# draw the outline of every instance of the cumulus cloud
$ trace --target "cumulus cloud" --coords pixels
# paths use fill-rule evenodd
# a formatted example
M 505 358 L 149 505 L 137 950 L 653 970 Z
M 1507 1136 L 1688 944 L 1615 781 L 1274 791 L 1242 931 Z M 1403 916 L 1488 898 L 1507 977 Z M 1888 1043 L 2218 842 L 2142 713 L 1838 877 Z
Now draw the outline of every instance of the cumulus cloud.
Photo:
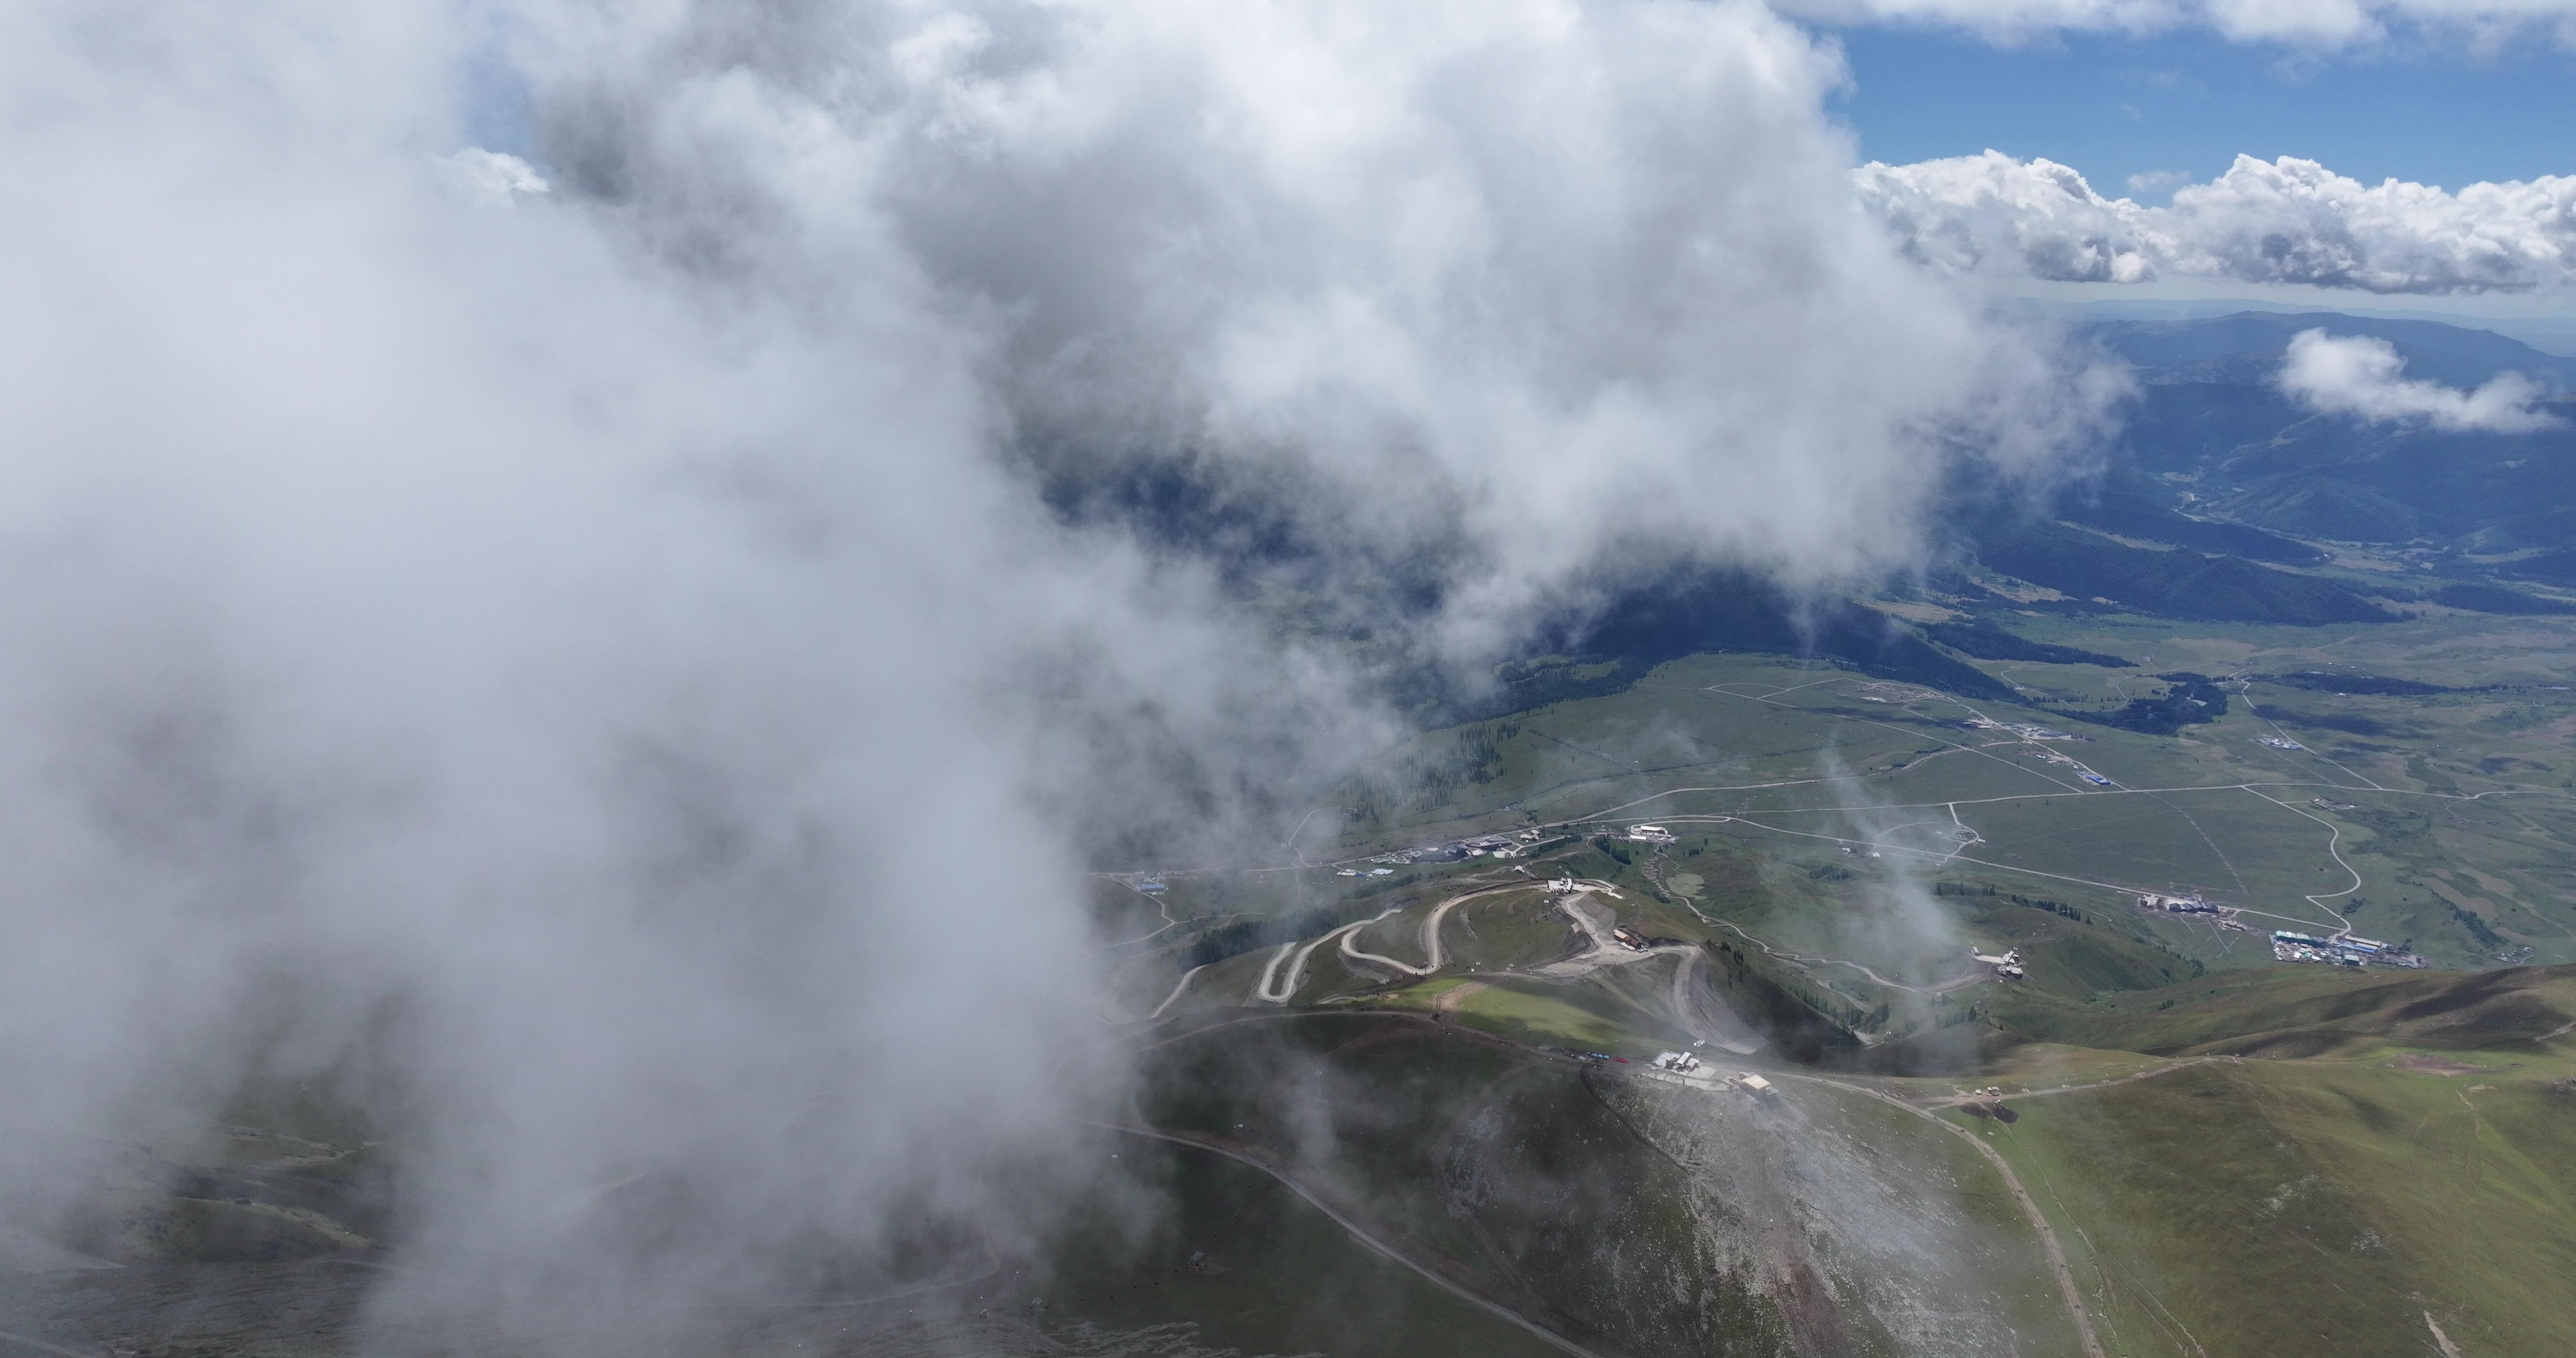
M 401 1138 L 403 1291 L 445 1276 L 509 1279 L 472 1309 L 667 1318 L 694 1303 L 791 1292 L 818 1251 L 867 1255 L 912 1210 L 1006 1226 L 1041 1195 L 1003 1198 L 994 1167 L 1064 1171 L 1067 1120 L 1118 1096 L 1080 873 L 1100 844 L 1185 823 L 1252 823 L 1389 730 L 1339 653 L 1280 640 L 1168 541 L 1059 511 L 1065 478 L 1139 462 L 1207 468 L 1221 492 L 1289 516 L 1337 581 L 1395 562 L 1422 573 L 1424 649 L 1473 662 L 1621 568 L 1692 557 L 1812 582 L 1900 560 L 1943 467 L 1967 454 L 2032 468 L 2093 425 L 2109 390 L 1908 263 L 1854 198 L 1845 143 L 1819 110 L 1836 60 L 1753 4 L 1286 0 L 1247 11 L 1168 3 L 658 6 L 380 4 L 124 2 L 107 43 L 93 4 L 38 0 L 0 23 L 0 632 L 0 1089 L 0 1212 L 40 1220 L 95 1140 L 217 1106 L 250 1068 L 347 1072 Z M 501 59 L 527 84 L 531 154 L 453 154 L 461 70 Z M 580 1211 L 578 1189 L 649 1184 Z
M 1362 19 L 1339 3 L 1264 8 L 1254 42 L 1230 15 L 1160 5 L 1081 5 L 1042 19 L 1003 6 L 875 32 L 819 22 L 797 36 L 815 59 L 766 72 L 754 96 L 741 72 L 701 70 L 696 47 L 675 45 L 631 67 L 559 74 L 594 94 L 550 113 L 539 137 L 560 180 L 687 222 L 715 241 L 755 202 L 787 221 L 825 205 L 837 166 L 869 164 L 884 208 L 936 288 L 1011 321 L 1002 376 L 1019 426 L 1050 447 L 1188 449 L 1280 493 L 1307 535 L 1382 560 L 1437 560 L 1457 644 L 1488 644 L 1615 548 L 1701 553 L 1819 578 L 1901 556 L 1945 438 L 1967 438 L 2009 460 L 2043 455 L 2084 418 L 2026 345 L 2005 341 L 1873 239 L 1840 179 L 1843 143 L 1812 111 L 1840 73 L 1832 56 L 1755 6 L 1518 1 L 1418 5 L 1400 19 Z M 853 69 L 902 97 L 882 105 L 842 97 Z M 657 119 L 696 119 L 686 137 Z
M 1946 270 L 2062 281 L 2132 283 L 2166 276 L 2346 288 L 2383 294 L 2506 293 L 2565 288 L 2576 283 L 2576 176 L 2470 185 L 2456 192 L 2392 179 L 2370 187 L 2309 161 L 2286 157 L 2270 163 L 2242 156 L 2216 180 L 2174 190 L 2171 207 L 2145 207 L 2128 198 L 2104 199 L 2072 168 L 2042 159 L 2022 161 L 1991 150 L 1979 155 L 1893 166 L 1873 162 L 1856 172 L 1864 196 L 1911 256 Z
M 2293 336 L 2277 379 L 2282 391 L 2321 413 L 2347 415 L 2374 423 L 2413 422 L 2452 432 L 2523 433 L 2559 426 L 2561 420 L 2533 406 L 2543 393 L 2537 384 L 2519 373 L 2503 373 L 2467 392 L 2434 382 L 2404 378 L 2405 361 L 2387 340 L 2361 336 L 2331 337 L 2320 327 Z
M 2066 31 L 2148 34 L 2185 29 L 2211 30 L 2232 40 L 2335 49 L 2378 43 L 2393 37 L 2416 36 L 2490 49 L 2522 33 L 2552 34 L 2561 45 L 2576 46 L 2576 4 L 2568 0 L 1772 0 L 1784 14 L 1831 23 L 1892 23 L 1953 26 L 1999 38 L 2020 39 Z

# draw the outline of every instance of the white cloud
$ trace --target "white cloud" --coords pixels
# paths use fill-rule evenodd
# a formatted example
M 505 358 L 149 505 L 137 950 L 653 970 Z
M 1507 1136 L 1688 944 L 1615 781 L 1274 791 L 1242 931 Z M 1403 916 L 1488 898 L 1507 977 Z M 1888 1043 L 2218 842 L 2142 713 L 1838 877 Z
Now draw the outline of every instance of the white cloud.
M 2501 373 L 2471 392 L 2403 376 L 2405 361 L 2388 341 L 2364 336 L 2334 337 L 2315 327 L 2293 336 L 2277 379 L 2282 391 L 2321 413 L 2348 415 L 2373 423 L 2413 422 L 2452 432 L 2523 433 L 2558 426 L 2562 421 L 2534 407 L 2542 389 L 2520 373 Z
M 1856 173 L 1864 195 L 1910 255 L 1947 270 L 2063 281 L 2127 283 L 2176 276 L 2356 289 L 2376 293 L 2528 292 L 2576 286 L 2576 176 L 2469 185 L 2457 191 L 2393 180 L 2369 187 L 2311 161 L 2285 157 L 2270 163 L 2242 156 L 2217 180 L 2175 190 L 2170 208 L 2101 197 L 2075 170 L 2043 159 L 2021 161 L 1990 150 L 1981 155 L 1893 166 L 1873 162 Z
M 2553 35 L 2561 45 L 2576 45 L 2576 0 L 1772 0 L 1776 9 L 1799 18 L 1832 23 L 1938 24 L 2012 41 L 2062 31 L 2150 34 L 2187 29 L 2209 30 L 2235 41 L 2276 43 L 2310 48 L 2341 49 L 2382 42 L 2394 36 L 2414 36 L 2489 50 L 2522 34 Z
M 781 1252 L 867 1244 L 901 1205 L 1026 1210 L 1065 1159 L 1067 1117 L 1117 1097 L 1082 866 L 1108 833 L 1189 818 L 1245 823 L 1384 727 L 1335 655 L 1276 643 L 1154 544 L 1052 517 L 1041 483 L 1087 458 L 1188 455 L 1295 524 L 1338 581 L 1396 562 L 1440 601 L 1425 650 L 1476 660 L 1603 569 L 1693 556 L 1810 581 L 1903 558 L 1944 467 L 1965 448 L 2028 467 L 2089 425 L 2106 389 L 1903 259 L 1853 198 L 1845 140 L 1820 109 L 1837 61 L 1760 7 L 1683 0 L 825 5 L 372 4 L 129 0 L 107 43 L 86 0 L 36 0 L 0 12 L 0 644 L 0 1215 L 26 1221 L 72 1177 L 55 1151 L 217 1103 L 256 1056 L 299 1070 L 355 1061 L 402 1127 L 406 1256 L 389 1289 L 492 1269 L 514 1305 L 654 1324 L 707 1297 L 775 1296 Z M 527 78 L 537 163 L 422 158 L 454 138 L 457 74 L 492 31 Z M 572 1190 L 641 1173 L 689 1214 L 682 1230 L 553 1211 Z M 462 169 L 516 201 L 505 213 L 451 190 Z

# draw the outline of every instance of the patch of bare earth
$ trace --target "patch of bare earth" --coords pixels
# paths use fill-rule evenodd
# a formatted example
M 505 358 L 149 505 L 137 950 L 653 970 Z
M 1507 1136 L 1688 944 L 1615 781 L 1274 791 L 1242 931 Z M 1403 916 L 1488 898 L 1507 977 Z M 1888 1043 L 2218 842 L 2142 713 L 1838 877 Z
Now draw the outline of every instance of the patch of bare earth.
M 2467 1074 L 2484 1073 L 2488 1068 L 2428 1054 L 2415 1053 L 2402 1056 L 2391 1062 L 2394 1068 L 2449 1077 Z

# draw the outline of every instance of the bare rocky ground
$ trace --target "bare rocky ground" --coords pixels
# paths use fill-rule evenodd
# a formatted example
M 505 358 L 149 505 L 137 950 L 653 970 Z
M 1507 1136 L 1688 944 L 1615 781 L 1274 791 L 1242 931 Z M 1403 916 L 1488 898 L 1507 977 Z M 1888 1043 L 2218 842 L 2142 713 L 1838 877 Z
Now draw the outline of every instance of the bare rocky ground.
M 2011 1354 L 2048 1355 L 2069 1351 L 2073 1337 L 2046 1286 L 2045 1267 L 2026 1235 L 1995 1227 L 1962 1200 L 1988 1176 L 1940 1146 L 1855 1126 L 1876 1110 L 1820 1100 L 1802 1088 L 1791 1100 L 1763 1103 L 1741 1095 L 1622 1085 L 1603 1089 L 1614 1110 L 1690 1175 L 1689 1209 L 1708 1257 L 1780 1301 L 1825 1348 L 1856 1352 L 1884 1349 L 1925 1358 L 1975 1358 Z

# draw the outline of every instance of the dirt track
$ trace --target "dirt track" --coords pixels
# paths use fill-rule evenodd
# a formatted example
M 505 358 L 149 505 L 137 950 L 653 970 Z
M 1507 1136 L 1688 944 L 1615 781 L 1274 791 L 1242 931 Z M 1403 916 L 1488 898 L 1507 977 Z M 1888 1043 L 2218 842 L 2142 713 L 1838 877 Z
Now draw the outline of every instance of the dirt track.
M 1526 1331 L 1575 1358 L 1628 1358 L 1627 1351 L 1609 1344 L 1572 1316 L 1521 1298 L 1503 1296 L 1485 1277 L 1381 1222 L 1364 1207 L 1344 1199 L 1327 1186 L 1305 1179 L 1286 1160 L 1263 1148 L 1203 1132 L 1110 1123 L 1096 1124 L 1120 1132 L 1211 1152 L 1268 1175 L 1329 1218 L 1365 1248 L 1410 1269 L 1442 1289 Z M 1561 1330 L 1584 1334 L 1592 1346 L 1577 1342 Z M 1525 1314 L 1525 1310 L 1540 1312 L 1546 1324 Z
M 2010 1164 L 1980 1136 L 1939 1116 L 1931 1107 L 1971 1101 L 1965 1097 L 1948 1097 L 1928 1105 L 1869 1087 L 1827 1077 L 1788 1071 L 1773 1071 L 1779 1078 L 1828 1086 L 1871 1098 L 1923 1119 L 1975 1147 L 2004 1181 L 2042 1246 L 2086 1358 L 2106 1358 L 2071 1266 L 2056 1232 Z M 1224 1140 L 1199 1133 L 1166 1133 L 1157 1129 L 1120 1126 L 1116 1129 L 1214 1150 L 1270 1174 L 1320 1208 L 1372 1250 L 1403 1263 L 1455 1292 L 1450 1281 L 1370 1231 L 1383 1229 L 1357 1207 L 1334 1208 L 1319 1200 L 1284 1169 L 1247 1156 L 1267 1156 L 1256 1148 L 1242 1147 L 1243 1155 L 1218 1144 Z M 2239 1058 L 2205 1057 L 2103 1081 L 2003 1096 L 2008 1099 L 2052 1096 L 2131 1083 L 2194 1065 Z M 1199 1033 L 1259 1019 L 1292 1020 L 1305 1016 L 1298 1012 L 1280 1012 L 1229 1020 L 1150 1044 L 1154 1047 L 1185 1040 Z M 1538 1333 L 1546 1334 L 1524 1317 L 1503 1308 L 1501 1302 L 1463 1292 L 1458 1293 Z M 1345 1013 L 1371 1013 L 1418 1022 L 1438 1022 L 1437 1017 L 1356 1009 Z M 1531 1051 L 1527 1045 L 1494 1035 L 1475 1034 L 1481 1040 L 1513 1050 Z M 1544 1335 L 1569 1352 L 1590 1353 L 1557 1335 Z M 1457 1265 L 1425 1249 L 1432 1267 Z
M 2001 1153 L 1972 1131 L 1952 1123 L 1925 1108 L 1885 1092 L 1825 1077 L 1783 1073 L 1784 1078 L 1829 1086 L 1870 1097 L 1924 1119 L 1967 1142 L 1985 1157 L 2006 1183 L 2041 1242 L 2087 1358 L 2106 1358 L 2072 1269 L 2055 1232 L 2033 1198 Z M 2124 1083 L 2140 1075 L 2101 1084 Z
M 1427 965 L 1418 966 L 1379 954 L 1361 950 L 1356 943 L 1358 925 L 1343 934 L 1339 950 L 1348 959 L 1380 965 L 1411 976 L 1430 976 L 1445 966 L 1445 953 L 1440 935 L 1441 926 L 1449 911 L 1471 900 L 1511 891 L 1529 889 L 1529 884 L 1516 882 L 1498 886 L 1483 887 L 1452 896 L 1430 911 L 1421 928 L 1421 943 Z

